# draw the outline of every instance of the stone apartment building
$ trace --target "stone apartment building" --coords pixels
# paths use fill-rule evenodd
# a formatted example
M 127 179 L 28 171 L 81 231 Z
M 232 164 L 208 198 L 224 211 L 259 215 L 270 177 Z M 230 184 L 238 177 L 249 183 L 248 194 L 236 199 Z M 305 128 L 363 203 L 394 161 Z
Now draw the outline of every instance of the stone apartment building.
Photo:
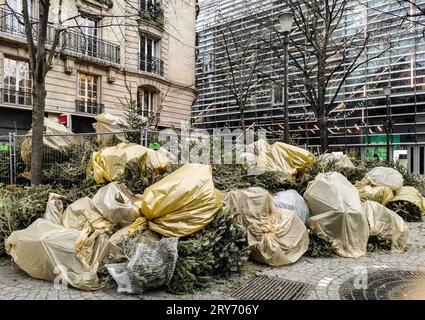
M 160 127 L 180 126 L 181 121 L 190 119 L 191 106 L 196 97 L 195 80 L 195 38 L 196 0 L 63 0 L 62 19 L 64 26 L 72 26 L 61 33 L 60 42 L 54 60 L 46 78 L 46 116 L 61 119 L 75 132 L 87 132 L 93 130 L 92 124 L 96 115 L 103 112 L 119 115 L 123 114 L 123 105 L 131 99 L 137 101 L 142 116 L 157 114 Z M 0 0 L 0 135 L 10 131 L 25 132 L 31 125 L 32 83 L 24 28 L 13 11 L 22 12 L 22 0 Z M 52 41 L 57 22 L 59 0 L 52 0 L 49 21 L 48 39 Z M 38 15 L 38 0 L 32 0 L 29 7 L 35 22 Z

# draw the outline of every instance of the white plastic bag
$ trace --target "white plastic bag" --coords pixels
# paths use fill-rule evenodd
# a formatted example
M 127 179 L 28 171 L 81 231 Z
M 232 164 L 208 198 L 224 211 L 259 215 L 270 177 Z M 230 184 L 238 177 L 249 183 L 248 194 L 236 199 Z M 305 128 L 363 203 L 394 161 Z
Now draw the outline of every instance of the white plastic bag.
M 379 186 L 389 187 L 391 190 L 396 191 L 400 189 L 403 185 L 404 181 L 403 176 L 396 170 L 391 168 L 383 167 L 376 167 L 370 171 L 366 174 L 361 182 L 362 185 L 366 185 Z
M 281 208 L 287 209 L 295 212 L 296 214 L 301 220 L 305 225 L 309 217 L 309 208 L 307 203 L 301 195 L 299 195 L 297 191 L 293 190 L 288 190 L 286 191 L 282 191 L 275 194 L 273 198 L 273 202 L 276 207 Z
M 127 264 L 107 264 L 106 267 L 111 275 L 117 283 L 118 287 L 118 292 L 126 292 L 134 294 L 140 294 L 146 290 L 160 287 L 169 283 L 174 273 L 175 268 L 178 256 L 177 246 L 178 242 L 178 238 L 164 238 L 159 241 L 151 243 L 143 243 L 138 244 L 136 251 Z

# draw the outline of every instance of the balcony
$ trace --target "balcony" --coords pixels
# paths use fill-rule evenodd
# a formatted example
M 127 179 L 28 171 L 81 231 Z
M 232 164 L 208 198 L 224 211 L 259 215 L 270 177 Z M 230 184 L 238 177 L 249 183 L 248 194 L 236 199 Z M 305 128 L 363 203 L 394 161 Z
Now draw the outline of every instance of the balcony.
M 162 60 L 154 57 L 150 57 L 145 55 L 146 54 L 141 54 L 140 57 L 140 62 L 139 67 L 141 71 L 143 71 L 153 73 L 162 76 L 164 75 L 164 64 Z
M 13 14 L 9 9 L 0 8 L 0 32 L 4 32 L 12 35 L 24 38 L 24 41 L 26 41 L 25 27 L 19 22 L 18 17 L 22 17 L 21 18 L 23 22 L 23 16 L 19 14 Z M 51 25 L 47 25 L 47 43 L 53 43 L 55 28 Z M 38 38 L 37 20 L 32 18 L 31 21 L 33 23 L 33 32 L 34 40 Z
M 17 106 L 32 106 L 32 93 L 30 92 L 19 91 L 6 89 L 4 88 L 0 88 L 0 103 L 5 104 Z
M 164 12 L 159 3 L 151 4 L 148 3 L 144 0 L 140 1 L 140 18 L 141 20 L 155 24 L 159 28 L 163 29 L 165 24 L 164 19 Z
M 100 114 L 104 112 L 104 104 L 96 102 L 79 100 L 76 100 L 76 111 L 78 112 L 92 114 L 96 114 L 94 115 Z
M 86 35 L 77 30 L 69 30 L 61 35 L 59 46 L 57 46 L 67 50 L 71 53 L 76 53 L 80 55 L 97 59 L 116 64 L 120 64 L 120 46 L 111 42 L 102 40 L 95 37 Z M 16 36 L 23 38 L 23 41 L 26 41 L 25 27 L 21 24 L 20 24 L 16 16 L 9 10 L 0 8 L 0 32 L 4 32 Z M 56 29 L 53 25 L 49 25 L 47 32 L 47 43 L 51 43 L 52 45 Z M 37 39 L 38 30 L 36 18 L 31 20 L 36 24 L 33 24 L 33 30 L 34 38 Z
M 120 46 L 110 42 L 99 39 L 97 37 L 89 36 L 77 31 L 69 30 L 62 35 L 62 48 L 82 55 L 90 57 L 108 61 L 116 64 L 120 64 Z

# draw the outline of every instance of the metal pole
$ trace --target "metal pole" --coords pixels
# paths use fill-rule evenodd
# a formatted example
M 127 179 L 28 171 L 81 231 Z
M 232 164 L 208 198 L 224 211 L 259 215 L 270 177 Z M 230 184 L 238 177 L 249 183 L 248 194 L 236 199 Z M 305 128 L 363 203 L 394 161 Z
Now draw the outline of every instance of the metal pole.
M 12 132 L 9 132 L 9 157 L 10 175 L 10 184 L 13 185 L 13 165 L 12 148 Z
M 386 139 L 387 144 L 386 148 L 387 154 L 387 161 L 390 162 L 390 127 L 389 110 L 389 95 L 386 96 L 387 100 L 386 102 L 387 106 L 386 123 Z
M 12 134 L 12 150 L 13 168 L 13 184 L 16 184 L 17 180 L 17 161 L 16 156 L 17 158 L 16 151 L 16 147 L 17 139 L 16 134 L 14 131 Z
M 288 56 L 289 36 L 289 32 L 285 32 L 284 35 L 284 141 L 285 143 L 289 143 L 289 118 L 288 97 Z

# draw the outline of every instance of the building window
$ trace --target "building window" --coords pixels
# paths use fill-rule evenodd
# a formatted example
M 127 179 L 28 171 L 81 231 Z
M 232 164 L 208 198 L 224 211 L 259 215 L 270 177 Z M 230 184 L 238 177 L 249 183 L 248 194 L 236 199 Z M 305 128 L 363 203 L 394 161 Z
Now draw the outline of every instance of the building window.
M 81 36 L 79 42 L 79 46 L 80 52 L 87 55 L 96 57 L 98 49 L 97 47 L 98 39 L 100 35 L 99 28 L 99 21 L 86 17 L 80 17 L 80 24 Z
M 159 6 L 159 1 L 157 0 L 141 0 L 140 3 L 140 10 L 143 11 L 151 12 L 156 4 L 158 3 Z
M 23 15 L 23 4 L 22 0 L 7 0 L 7 2 L 12 11 L 10 11 L 8 7 L 0 8 L 0 27 L 1 31 L 20 36 L 25 36 L 25 27 L 19 21 L 15 14 L 19 15 Z M 28 12 L 30 17 L 33 17 L 33 1 L 28 0 Z
M 138 106 L 139 114 L 144 117 L 148 117 L 152 115 L 153 112 L 155 112 L 155 106 L 157 95 L 155 91 L 151 89 L 143 88 L 139 88 L 138 95 Z
M 27 62 L 13 59 L 9 58 L 5 58 L 4 60 L 3 91 L 2 97 L 3 102 L 7 103 L 25 105 L 32 105 L 32 79 L 28 61 Z
M 98 86 L 99 76 L 91 75 L 83 73 L 79 73 L 78 93 L 77 106 L 77 111 L 88 113 L 93 113 L 95 114 L 103 112 L 102 107 L 98 100 L 98 90 L 99 90 Z
M 272 90 L 272 101 L 273 105 L 279 105 L 283 104 L 283 89 L 281 85 L 277 84 L 274 84 Z
M 9 7 L 17 13 L 19 14 L 23 14 L 23 0 L 7 0 Z M 33 15 L 33 1 L 31 0 L 29 0 L 27 1 L 28 5 L 28 11 L 31 18 Z
M 163 74 L 163 68 L 162 61 L 158 58 L 159 54 L 159 41 L 145 36 L 141 36 L 140 41 L 140 70 L 155 73 L 161 75 Z

